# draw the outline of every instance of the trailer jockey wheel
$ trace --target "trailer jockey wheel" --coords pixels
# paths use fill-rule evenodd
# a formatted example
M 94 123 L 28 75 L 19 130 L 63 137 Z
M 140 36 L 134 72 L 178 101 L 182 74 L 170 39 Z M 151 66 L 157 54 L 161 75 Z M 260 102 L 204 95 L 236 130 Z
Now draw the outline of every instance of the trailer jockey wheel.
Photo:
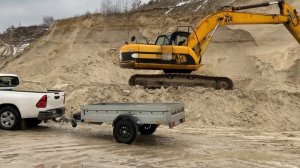
M 134 124 L 130 119 L 124 118 L 123 119 L 121 118 L 115 123 L 113 131 L 113 134 L 117 142 L 122 143 L 128 144 L 132 143 L 135 139 L 137 134 L 137 130 Z
M 159 126 L 155 124 L 144 124 L 140 126 L 139 125 L 139 130 L 141 135 L 151 135 L 155 132 L 157 127 Z
M 73 128 L 76 128 L 77 126 L 77 122 L 73 120 L 71 122 Z

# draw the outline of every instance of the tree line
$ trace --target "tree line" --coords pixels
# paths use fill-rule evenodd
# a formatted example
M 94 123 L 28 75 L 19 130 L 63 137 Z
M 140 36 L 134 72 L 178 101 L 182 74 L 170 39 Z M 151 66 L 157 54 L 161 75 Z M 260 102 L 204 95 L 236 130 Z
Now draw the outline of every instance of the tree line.
M 110 14 L 125 13 L 129 12 L 129 11 L 137 9 L 141 5 L 141 1 L 139 0 L 117 0 L 113 2 L 114 1 L 108 0 L 101 0 L 100 3 L 100 13 L 106 14 Z

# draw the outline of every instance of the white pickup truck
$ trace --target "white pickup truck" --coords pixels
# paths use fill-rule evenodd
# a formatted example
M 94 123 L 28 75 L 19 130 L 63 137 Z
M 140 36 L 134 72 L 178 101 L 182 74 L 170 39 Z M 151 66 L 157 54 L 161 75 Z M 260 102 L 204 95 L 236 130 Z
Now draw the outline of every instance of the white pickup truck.
M 45 92 L 25 91 L 14 90 L 19 84 L 19 79 L 17 75 L 9 74 L 0 74 L 0 128 L 6 130 L 19 129 L 23 129 L 29 126 L 36 126 L 42 122 L 54 118 L 63 116 L 65 112 L 64 103 L 65 99 L 65 95 L 63 91 L 49 90 Z

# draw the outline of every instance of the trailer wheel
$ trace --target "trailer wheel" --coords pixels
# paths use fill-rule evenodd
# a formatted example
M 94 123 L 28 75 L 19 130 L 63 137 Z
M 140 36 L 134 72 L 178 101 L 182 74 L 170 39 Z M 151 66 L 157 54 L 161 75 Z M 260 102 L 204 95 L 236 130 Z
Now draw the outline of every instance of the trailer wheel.
M 78 112 L 73 114 L 73 118 L 76 120 L 81 120 L 81 112 Z
M 6 106 L 8 107 L 1 108 L 0 111 L 0 128 L 5 130 L 9 130 L 18 129 L 20 125 L 20 116 L 18 110 L 10 106 Z
M 159 125 L 153 124 L 144 124 L 140 126 L 139 127 L 139 131 L 141 134 L 142 135 L 152 135 L 156 130 L 158 126 Z
M 120 143 L 130 144 L 135 140 L 137 133 L 134 123 L 129 119 L 124 118 L 117 121 L 114 126 L 113 133 L 114 136 L 117 142 Z

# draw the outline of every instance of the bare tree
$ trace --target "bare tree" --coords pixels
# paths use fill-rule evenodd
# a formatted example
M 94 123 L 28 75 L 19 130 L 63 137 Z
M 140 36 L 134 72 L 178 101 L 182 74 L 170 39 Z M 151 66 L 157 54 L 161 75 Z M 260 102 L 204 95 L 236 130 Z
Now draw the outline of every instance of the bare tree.
M 53 16 L 43 16 L 43 25 L 49 27 L 53 24 L 54 20 L 55 21 Z
M 118 0 L 114 1 L 108 0 L 101 0 L 100 3 L 100 5 L 101 13 L 106 14 L 111 14 L 126 13 L 131 10 L 134 10 L 140 7 L 141 3 L 141 0 Z
M 139 0 L 133 0 L 132 5 L 131 11 L 132 10 L 136 10 L 138 7 L 139 9 L 139 7 L 141 3 L 141 1 Z
M 112 5 L 110 0 L 101 0 L 101 9 L 102 13 L 107 14 L 111 13 L 112 11 Z
M 128 11 L 128 0 L 124 0 L 123 3 L 124 3 L 123 7 L 124 13 L 127 13 Z

